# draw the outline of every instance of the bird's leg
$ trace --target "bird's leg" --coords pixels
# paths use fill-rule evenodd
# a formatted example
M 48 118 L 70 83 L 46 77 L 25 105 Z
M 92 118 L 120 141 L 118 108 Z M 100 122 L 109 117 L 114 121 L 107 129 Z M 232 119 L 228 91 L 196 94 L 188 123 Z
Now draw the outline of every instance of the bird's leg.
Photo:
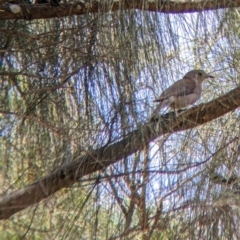
M 186 108 L 182 108 L 184 109 L 178 109 L 177 114 L 179 114 L 184 112 L 188 109 Z

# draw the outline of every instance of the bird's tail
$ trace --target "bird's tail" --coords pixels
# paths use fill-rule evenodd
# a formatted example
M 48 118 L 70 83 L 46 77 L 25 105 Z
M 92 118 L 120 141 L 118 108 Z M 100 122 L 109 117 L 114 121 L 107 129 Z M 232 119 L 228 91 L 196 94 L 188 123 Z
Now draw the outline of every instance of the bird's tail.
M 161 101 L 157 106 L 149 118 L 150 121 L 154 120 L 159 114 L 160 110 L 164 108 L 169 106 L 169 100 L 168 102 L 165 98 L 165 100 Z

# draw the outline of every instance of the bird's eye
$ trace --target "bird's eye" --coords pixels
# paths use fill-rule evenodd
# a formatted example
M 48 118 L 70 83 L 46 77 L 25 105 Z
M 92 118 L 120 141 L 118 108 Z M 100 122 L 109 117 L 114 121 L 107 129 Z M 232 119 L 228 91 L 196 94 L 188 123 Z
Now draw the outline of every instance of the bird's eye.
M 199 76 L 203 76 L 202 75 L 201 71 L 200 73 L 198 73 Z

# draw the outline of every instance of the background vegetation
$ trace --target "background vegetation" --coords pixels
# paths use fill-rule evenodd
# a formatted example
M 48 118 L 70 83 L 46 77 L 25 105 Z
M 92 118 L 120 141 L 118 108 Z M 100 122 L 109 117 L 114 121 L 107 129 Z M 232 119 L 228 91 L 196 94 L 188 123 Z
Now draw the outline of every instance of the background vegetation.
M 217 119 L 217 113 L 222 108 L 231 108 L 217 100 L 218 107 L 207 114 L 215 116 L 212 121 L 183 131 L 177 131 L 169 126 L 177 119 L 167 114 L 167 122 L 149 123 L 148 118 L 154 108 L 153 100 L 167 87 L 191 69 L 202 69 L 215 76 L 215 80 L 205 81 L 202 99 L 197 104 L 209 102 L 239 86 L 240 34 L 239 29 L 240 17 L 238 8 L 226 8 L 204 12 L 205 1 L 198 5 L 202 10 L 190 13 L 187 8 L 178 14 L 171 14 L 171 10 L 177 9 L 183 1 L 175 1 L 168 13 L 162 13 L 156 2 L 156 11 L 147 11 L 121 6 L 116 10 L 110 12 L 111 1 L 106 1 L 109 11 L 99 8 L 98 12 L 73 15 L 69 12 L 68 16 L 60 18 L 38 19 L 8 19 L 0 21 L 0 131 L 0 180 L 1 186 L 0 211 L 1 221 L 0 234 L 2 239 L 240 239 L 239 177 L 239 110 L 233 110 Z M 156 136 L 148 141 L 140 137 L 130 142 L 121 142 L 136 130 L 141 137 L 142 126 L 156 131 Z M 41 197 L 24 190 L 29 186 L 38 186 L 36 191 Z M 40 182 L 60 170 L 62 174 L 50 181 Z M 201 105 L 194 117 L 200 119 L 205 105 Z M 61 12 L 61 6 L 54 8 L 46 4 L 46 8 Z M 24 200 L 18 195 L 10 194 L 25 191 Z M 161 126 L 167 129 L 162 135 L 157 132 Z M 35 8 L 44 9 L 42 4 L 28 7 Z M 135 151 L 129 151 L 129 144 L 134 147 Z M 65 172 L 67 166 L 72 166 L 71 171 Z M 228 98 L 234 104 L 238 99 Z M 116 145 L 115 151 L 107 150 Z M 11 212 L 18 205 L 19 211 Z M 10 215 L 4 215 L 9 209 Z

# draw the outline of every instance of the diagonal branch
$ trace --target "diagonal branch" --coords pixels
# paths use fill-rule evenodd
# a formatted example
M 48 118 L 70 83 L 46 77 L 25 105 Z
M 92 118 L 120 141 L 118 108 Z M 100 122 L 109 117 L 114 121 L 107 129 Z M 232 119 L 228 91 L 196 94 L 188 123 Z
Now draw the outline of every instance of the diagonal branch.
M 129 0 L 109 1 L 90 0 L 86 1 L 80 1 L 76 3 L 60 4 L 60 7 L 52 7 L 48 4 L 20 5 L 20 11 L 14 14 L 10 8 L 13 5 L 9 4 L 0 4 L 0 19 L 26 19 L 30 20 L 35 19 L 44 19 L 58 17 L 56 18 L 77 15 L 81 15 L 89 13 L 100 13 L 111 12 L 120 10 L 135 9 L 146 11 L 152 11 L 162 13 L 171 13 L 175 14 L 180 13 L 189 13 L 205 11 L 210 10 L 215 10 L 225 8 L 235 8 L 240 7 L 240 0 L 206 0 L 196 1 L 188 0 L 184 1 L 164 0 L 153 1 L 139 0 Z
M 50 196 L 63 188 L 70 187 L 81 178 L 84 176 L 99 170 L 103 170 L 110 165 L 119 161 L 123 158 L 132 154 L 139 150 L 143 150 L 147 143 L 149 143 L 160 136 L 168 133 L 172 133 L 189 129 L 211 121 L 228 113 L 234 110 L 240 106 L 240 87 L 238 87 L 228 93 L 210 102 L 190 109 L 182 113 L 176 117 L 173 113 L 171 113 L 161 116 L 157 122 L 147 123 L 125 136 L 119 141 L 107 146 L 100 148 L 73 161 L 68 164 L 61 167 L 50 174 L 29 186 L 1 197 L 0 200 L 0 219 L 7 219 L 12 215 Z

